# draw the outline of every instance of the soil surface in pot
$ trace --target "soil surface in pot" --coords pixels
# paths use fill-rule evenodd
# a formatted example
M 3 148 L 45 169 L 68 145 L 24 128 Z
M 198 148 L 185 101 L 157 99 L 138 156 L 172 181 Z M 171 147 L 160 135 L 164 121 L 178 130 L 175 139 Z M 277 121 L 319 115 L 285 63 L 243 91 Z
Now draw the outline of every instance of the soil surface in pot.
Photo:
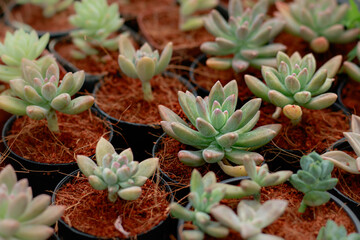
M 143 99 L 141 81 L 137 79 L 133 79 L 125 76 L 120 77 L 118 76 L 109 75 L 105 76 L 103 84 L 96 93 L 95 100 L 101 109 L 113 118 L 128 122 L 144 124 L 160 124 L 161 118 L 158 109 L 158 105 L 162 104 L 170 109 L 182 117 L 185 117 L 178 102 L 177 91 L 186 91 L 186 87 L 176 79 L 159 75 L 154 77 L 151 81 L 152 91 L 154 98 L 153 102 L 148 102 Z
M 68 7 L 65 11 L 60 12 L 49 18 L 44 17 L 42 13 L 43 12 L 41 7 L 31 4 L 26 4 L 17 6 L 12 10 L 10 20 L 15 21 L 21 22 L 31 26 L 33 29 L 41 31 L 49 31 L 53 32 L 66 31 L 70 30 L 74 28 L 68 20 L 69 16 L 74 15 L 75 13 L 73 6 Z
M 224 86 L 229 82 L 234 79 L 236 79 L 238 84 L 239 94 L 239 98 L 243 101 L 248 99 L 254 97 L 254 95 L 247 86 L 244 79 L 245 73 L 262 79 L 260 70 L 254 68 L 250 68 L 246 71 L 241 73 L 234 73 L 233 69 L 223 70 L 217 70 L 206 66 L 206 65 L 199 63 L 198 67 L 194 71 L 195 83 L 206 90 L 210 91 L 213 86 L 219 79 L 223 86 Z
M 345 106 L 351 111 L 355 114 L 358 115 L 360 114 L 360 83 L 352 80 L 349 80 L 345 85 L 342 91 L 342 101 Z
M 204 176 L 207 172 L 212 171 L 216 174 L 217 180 L 221 181 L 232 177 L 226 175 L 218 165 L 219 164 L 205 164 L 200 167 L 191 167 L 184 164 L 178 159 L 177 155 L 180 150 L 196 150 L 190 146 L 183 144 L 172 138 L 166 135 L 162 140 L 162 142 L 159 147 L 158 151 L 155 156 L 159 158 L 160 166 L 161 170 L 171 178 L 181 184 L 185 185 L 189 185 L 192 171 L 196 168 Z
M 299 52 L 302 57 L 309 53 L 313 53 L 316 60 L 317 69 L 323 65 L 326 62 L 333 57 L 337 55 L 345 55 L 351 51 L 355 47 L 357 42 L 355 41 L 351 43 L 345 44 L 331 44 L 327 52 L 323 53 L 315 53 L 310 49 L 310 44 L 301 38 L 285 32 L 281 32 L 274 40 L 274 43 L 281 43 L 288 47 L 285 52 L 290 56 L 295 52 Z
M 339 180 L 337 185 L 336 186 L 337 189 L 346 196 L 352 199 L 357 202 L 360 202 L 360 174 L 352 174 L 345 171 L 337 167 L 334 167 L 334 169 L 332 173 L 332 176 L 338 178 Z M 349 151 L 340 149 L 340 150 L 348 154 L 354 158 L 355 158 L 356 160 L 357 156 L 354 151 Z M 335 150 L 339 150 L 339 149 L 334 149 Z
M 108 0 L 109 4 L 113 3 L 117 3 L 119 6 L 119 10 L 122 17 L 128 18 L 132 18 L 137 16 L 140 14 L 150 12 L 163 7 L 165 6 L 169 6 L 170 7 L 175 5 L 175 1 L 173 0 L 141 0 L 131 1 L 128 3 L 122 3 L 121 4 L 122 0 Z
M 110 73 L 115 74 L 118 72 L 119 68 L 117 60 L 119 53 L 118 51 L 108 51 L 105 49 L 96 49 L 99 51 L 99 55 L 94 55 L 88 56 L 83 59 L 74 59 L 71 54 L 72 51 L 76 50 L 78 51 L 77 47 L 70 41 L 59 41 L 55 47 L 55 51 L 57 51 L 59 55 L 65 59 L 70 62 L 79 69 L 84 71 L 89 74 L 97 75 L 99 74 Z
M 179 29 L 179 8 L 175 7 L 169 7 L 147 14 L 141 15 L 138 20 L 140 28 L 146 39 L 152 46 L 158 49 L 163 49 L 168 42 L 172 42 L 174 51 L 181 49 L 186 49 L 199 48 L 202 43 L 208 41 L 213 41 L 215 38 L 203 28 L 198 29 L 184 32 Z M 191 55 L 196 54 L 193 51 Z M 196 52 L 200 53 L 200 49 Z
M 18 155 L 24 158 L 43 163 L 57 164 L 74 162 L 77 155 L 81 155 L 90 156 L 95 154 L 96 145 L 101 136 L 108 138 L 105 134 L 109 132 L 106 122 L 89 111 L 75 115 L 69 115 L 57 112 L 60 133 L 54 133 L 49 130 L 45 119 L 40 121 L 31 119 L 27 116 L 16 119 L 7 137 L 8 144 L 12 150 Z
M 304 195 L 288 184 L 282 184 L 277 186 L 262 188 L 261 193 L 261 203 L 271 199 L 280 199 L 288 201 L 288 205 L 283 215 L 281 216 L 274 222 L 263 230 L 263 233 L 275 235 L 283 238 L 287 240 L 297 240 L 302 239 L 311 240 L 315 240 L 321 227 L 325 226 L 328 220 L 332 220 L 339 224 L 344 225 L 347 230 L 348 234 L 355 232 L 355 227 L 350 218 L 344 210 L 334 202 L 330 201 L 323 205 L 316 207 L 308 207 L 303 215 L 297 211 Z M 230 206 L 236 213 L 236 208 L 240 200 L 230 199 L 232 200 L 222 200 L 221 203 Z M 227 238 L 220 238 L 224 240 L 236 239 L 241 240 L 240 234 L 232 230 L 231 231 Z M 206 239 L 212 240 L 217 239 L 208 236 Z
M 115 228 L 114 223 L 120 218 L 125 231 L 129 231 L 132 236 L 148 231 L 157 225 L 162 221 L 166 219 L 169 212 L 167 196 L 169 194 L 163 188 L 149 180 L 145 184 L 142 188 L 142 194 L 137 200 L 131 201 L 121 200 L 119 197 L 115 203 L 111 203 L 108 199 L 108 195 L 107 191 L 99 191 L 92 188 L 87 179 L 83 176 L 76 178 L 70 183 L 65 184 L 57 193 L 55 201 L 56 205 L 64 205 L 68 207 L 62 218 L 68 225 L 88 234 L 97 236 L 110 238 L 117 237 L 125 238 L 126 237 Z
M 276 107 L 270 103 L 263 102 L 260 109 L 261 113 L 257 126 L 262 126 L 268 124 L 280 123 L 282 126 L 281 132 L 272 141 L 277 147 L 290 150 L 299 150 L 305 153 L 309 153 L 316 150 L 319 154 L 323 152 L 335 142 L 343 137 L 343 132 L 348 131 L 349 129 L 349 118 L 341 111 L 332 111 L 331 109 L 313 110 L 302 108 L 303 114 L 301 122 L 295 126 L 293 126 L 289 119 L 283 114 L 277 119 L 273 119 L 272 116 Z

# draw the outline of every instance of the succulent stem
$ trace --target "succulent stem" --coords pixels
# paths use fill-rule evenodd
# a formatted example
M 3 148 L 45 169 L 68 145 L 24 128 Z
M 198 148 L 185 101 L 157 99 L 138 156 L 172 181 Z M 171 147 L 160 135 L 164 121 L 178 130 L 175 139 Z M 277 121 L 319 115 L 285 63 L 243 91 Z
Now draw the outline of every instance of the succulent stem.
M 145 81 L 147 82 L 142 82 L 142 88 L 144 96 L 144 100 L 150 102 L 154 99 L 153 94 L 152 96 L 152 91 L 150 81 Z
M 298 212 L 303 213 L 306 211 L 307 207 L 307 205 L 303 202 L 305 201 L 302 201 L 298 210 Z
M 60 132 L 59 125 L 58 126 L 57 116 L 55 110 L 51 109 L 53 110 L 50 110 L 46 117 L 48 124 L 48 128 L 51 130 L 49 131 L 56 132 Z
M 278 119 L 280 117 L 282 110 L 282 108 L 278 107 L 276 107 L 275 111 L 272 115 L 273 120 L 274 119 Z

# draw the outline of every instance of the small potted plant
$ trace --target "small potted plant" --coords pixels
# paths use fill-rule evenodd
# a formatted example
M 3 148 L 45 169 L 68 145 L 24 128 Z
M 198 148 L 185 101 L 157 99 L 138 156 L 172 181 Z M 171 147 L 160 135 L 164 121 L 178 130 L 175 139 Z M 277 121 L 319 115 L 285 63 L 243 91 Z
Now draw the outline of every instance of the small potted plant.
M 68 207 L 59 225 L 64 237 L 74 239 L 93 239 L 97 238 L 108 239 L 117 237 L 128 238 L 138 235 L 139 239 L 154 239 L 166 234 L 166 220 L 169 211 L 168 207 L 171 196 L 163 182 L 158 183 L 155 176 L 154 183 L 150 178 L 158 168 L 158 158 L 151 158 L 138 162 L 134 160 L 131 149 L 127 149 L 118 154 L 110 143 L 103 138 L 98 141 L 96 148 L 96 164 L 92 159 L 81 155 L 77 155 L 77 163 L 83 175 L 77 171 L 60 182 L 53 195 L 53 201 L 56 205 L 63 204 Z M 79 207 L 71 208 L 74 199 Z M 102 216 L 103 221 L 98 221 L 98 215 Z
M 342 58 L 340 55 L 333 58 L 316 70 L 316 60 L 312 54 L 308 54 L 302 58 L 299 53 L 295 53 L 290 57 L 282 52 L 278 52 L 277 57 L 277 68 L 262 66 L 262 73 L 264 82 L 255 77 L 248 75 L 245 76 L 245 80 L 248 87 L 256 96 L 260 97 L 266 102 L 273 104 L 276 108 L 268 104 L 261 109 L 265 112 L 266 118 L 259 121 L 267 123 L 273 122 L 286 124 L 283 131 L 275 141 L 276 146 L 272 151 L 279 152 L 278 148 L 283 149 L 290 149 L 300 151 L 299 156 L 303 152 L 307 152 L 317 149 L 317 151 L 322 152 L 328 148 L 330 144 L 329 138 L 336 139 L 342 138 L 339 132 L 340 128 L 346 128 L 347 122 L 346 115 L 340 112 L 334 112 L 329 109 L 321 110 L 334 104 L 337 98 L 335 93 L 327 92 L 331 86 L 335 75 L 340 67 Z M 325 121 L 322 119 L 331 119 L 331 121 Z M 280 154 L 284 151 L 280 150 Z
M 207 42 L 202 43 L 201 48 L 202 52 L 216 57 L 211 57 L 206 60 L 207 67 L 199 68 L 193 65 L 194 69 L 190 72 L 191 80 L 200 87 L 205 92 L 209 90 L 215 81 L 219 80 L 224 84 L 231 80 L 237 78 L 239 87 L 244 90 L 239 93 L 240 100 L 246 100 L 253 96 L 246 86 L 241 73 L 245 71 L 256 74 L 258 72 L 253 69 L 258 69 L 263 65 L 276 67 L 276 52 L 286 50 L 285 45 L 277 43 L 268 43 L 277 35 L 281 32 L 285 23 L 282 20 L 275 18 L 265 20 L 268 4 L 267 0 L 259 1 L 251 10 L 250 8 L 244 9 L 240 0 L 233 0 L 229 2 L 228 10 L 230 17 L 227 22 L 215 9 L 204 20 L 207 31 L 216 37 L 215 41 Z M 199 65 L 207 58 L 203 54 L 198 61 Z M 194 73 L 205 72 L 204 77 Z
M 172 43 L 168 43 L 165 49 L 159 54 L 158 50 L 154 50 L 146 43 L 138 49 L 135 48 L 127 34 L 121 34 L 119 41 L 119 46 L 120 54 L 118 58 L 119 66 L 123 74 L 121 76 L 113 75 L 106 76 L 96 87 L 94 91 L 94 95 L 96 100 L 95 104 L 99 110 L 113 122 L 120 130 L 119 142 L 126 140 L 126 144 L 133 149 L 135 154 L 140 154 L 136 157 L 144 157 L 151 152 L 154 142 L 162 132 L 159 123 L 161 119 L 158 113 L 157 105 L 162 104 L 181 110 L 176 97 L 177 91 L 187 89 L 194 91 L 190 83 L 184 79 L 172 73 L 164 72 L 170 61 L 172 54 Z
M 53 188 L 55 182 L 43 180 L 50 178 L 62 178 L 62 173 L 71 173 L 76 167 L 73 156 L 74 152 L 94 152 L 93 139 L 107 134 L 109 127 L 107 123 L 99 117 L 93 116 L 87 111 L 93 104 L 94 100 L 93 96 L 83 96 L 71 98 L 81 88 L 85 78 L 83 71 L 72 73 L 67 73 L 60 82 L 59 75 L 59 68 L 54 58 L 49 55 L 43 58 L 41 62 L 31 61 L 24 58 L 21 66 L 22 78 L 9 80 L 11 95 L 0 95 L 0 108 L 15 115 L 8 120 L 2 132 L 3 141 L 10 152 L 10 157 L 6 158 L 17 170 L 24 169 L 24 174 L 28 176 L 30 183 L 38 181 L 44 184 L 37 184 L 35 190 L 40 191 Z M 26 174 L 30 170 L 31 174 Z M 16 116 L 25 116 L 20 118 Z
M 74 0 L 15 0 L 14 3 L 9 5 L 7 11 L 5 11 L 5 19 L 6 23 L 16 29 L 22 28 L 30 31 L 33 29 L 37 31 L 38 35 L 43 35 L 49 32 L 51 37 L 58 37 L 66 35 L 73 29 L 73 27 L 68 20 L 68 17 L 74 13 L 73 4 Z
M 118 42 L 119 38 L 118 33 L 124 22 L 119 13 L 117 4 L 108 5 L 107 0 L 85 0 L 85 1 L 74 2 L 74 6 L 76 14 L 69 17 L 69 21 L 78 28 L 70 33 L 70 37 L 66 37 L 61 39 L 55 39 L 50 43 L 49 48 L 61 64 L 69 71 L 75 72 L 82 68 L 86 73 L 86 82 L 85 89 L 91 92 L 95 84 L 107 73 L 117 73 Z
M 54 229 L 49 226 L 53 225 L 62 216 L 65 210 L 65 206 L 50 206 L 50 196 L 44 194 L 33 198 L 31 187 L 29 187 L 27 179 L 18 180 L 15 172 L 11 165 L 7 165 L 0 173 L 0 188 L 1 196 L 0 198 L 2 206 L 0 220 L 0 237 L 5 240 L 14 239 L 32 240 L 30 239 L 44 240 L 48 239 L 53 233 Z

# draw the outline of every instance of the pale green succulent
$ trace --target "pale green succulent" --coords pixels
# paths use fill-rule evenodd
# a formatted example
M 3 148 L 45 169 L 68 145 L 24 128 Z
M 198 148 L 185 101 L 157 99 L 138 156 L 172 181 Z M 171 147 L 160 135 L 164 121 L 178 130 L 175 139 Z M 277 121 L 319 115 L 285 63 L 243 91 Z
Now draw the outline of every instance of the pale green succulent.
M 120 54 L 118 58 L 118 62 L 121 69 L 123 73 L 132 78 L 139 79 L 141 80 L 144 97 L 144 100 L 148 101 L 152 101 L 154 99 L 151 88 L 150 80 L 155 76 L 162 73 L 166 68 L 171 60 L 172 54 L 172 44 L 171 42 L 167 44 L 161 54 L 160 56 L 157 50 L 153 51 L 149 44 L 145 43 L 140 49 L 136 50 L 133 46 L 127 34 L 121 34 L 119 41 L 119 48 Z
M 73 58 L 82 59 L 89 55 L 96 55 L 100 52 L 96 48 L 104 48 L 113 51 L 117 50 L 119 37 L 118 36 L 112 37 L 111 35 L 117 32 L 124 22 L 120 17 L 118 6 L 115 2 L 109 6 L 106 0 L 82 0 L 74 3 L 76 14 L 69 18 L 70 23 L 78 28 L 78 30 L 72 31 L 70 34 L 73 40 L 73 43 L 78 47 L 80 51 L 72 51 Z
M 204 19 L 205 15 L 195 15 L 195 12 L 213 9 L 214 7 L 218 5 L 219 0 L 179 0 L 180 8 L 180 21 L 179 25 L 181 30 L 184 31 L 195 30 L 202 27 L 204 24 Z
M 17 78 L 21 78 L 21 62 L 23 58 L 31 60 L 34 60 L 38 58 L 44 50 L 48 44 L 50 35 L 47 33 L 43 35 L 40 39 L 35 31 L 31 31 L 30 33 L 26 33 L 23 29 L 19 29 L 13 33 L 7 32 L 4 41 L 4 43 L 0 43 L 0 56 L 2 61 L 5 65 L 0 65 L 0 80 L 7 83 L 11 80 Z
M 296 174 L 293 174 L 290 178 L 290 183 L 298 190 L 305 194 L 298 210 L 298 211 L 302 213 L 306 210 L 307 206 L 319 206 L 326 203 L 330 200 L 330 194 L 326 191 L 335 187 L 338 181 L 338 178 L 331 178 L 331 173 L 333 169 L 334 165 L 331 161 L 323 160 L 321 156 L 315 152 L 313 152 L 308 155 L 304 156 L 300 159 L 301 170 L 298 170 Z
M 316 240 L 360 240 L 360 234 L 358 233 L 353 233 L 348 235 L 346 229 L 343 225 L 339 226 L 334 221 L 330 220 L 328 220 L 325 226 L 321 228 L 318 235 Z
M 234 213 L 232 209 L 224 205 L 220 205 L 216 206 L 211 209 L 211 214 L 219 223 L 240 233 L 243 240 L 283 240 L 283 238 L 268 234 L 261 233 L 262 229 L 266 227 L 272 223 L 283 214 L 288 204 L 288 202 L 284 200 L 269 200 L 262 204 L 260 202 L 253 200 L 242 200 L 238 205 L 237 210 L 237 214 Z
M 351 79 L 356 80 L 354 81 L 360 82 L 360 67 L 354 63 L 347 61 L 345 61 L 343 65 L 343 70 L 344 68 L 345 73 L 349 75 Z M 359 41 L 356 47 L 356 56 L 358 61 L 360 61 L 360 43 Z
M 16 0 L 16 3 L 19 4 L 23 4 L 30 3 L 34 5 L 37 5 L 43 8 L 43 15 L 48 18 L 51 17 L 57 13 L 62 11 L 68 8 L 72 4 L 74 0 Z
M 50 206 L 50 196 L 43 194 L 33 198 L 31 187 L 28 186 L 28 179 L 23 179 L 18 181 L 14 170 L 11 165 L 7 165 L 0 173 L 0 239 L 5 240 L 46 240 L 53 234 L 54 230 L 50 226 L 54 224 L 63 214 L 65 210 L 65 206 Z
M 61 82 L 59 79 L 59 68 L 55 60 L 52 56 L 48 55 L 43 58 L 42 64 L 39 65 L 37 62 L 23 59 L 21 68 L 22 72 L 22 78 L 14 79 L 10 81 L 10 85 L 11 91 L 14 96 L 8 96 L 6 95 L 0 96 L 0 108 L 12 114 L 21 116 L 26 115 L 35 120 L 47 119 L 49 129 L 54 132 L 59 132 L 59 128 L 57 120 L 56 110 L 66 114 L 78 114 L 88 109 L 93 105 L 94 99 L 92 96 L 82 96 L 72 99 L 71 96 L 78 92 L 84 83 L 85 77 L 84 71 L 79 71 L 75 73 L 67 73 Z
M 178 91 L 179 102 L 184 112 L 196 130 L 193 130 L 188 124 L 172 111 L 164 106 L 159 105 L 159 111 L 162 118 L 161 125 L 164 131 L 171 137 L 182 143 L 192 146 L 201 150 L 182 150 L 177 154 L 180 161 L 187 165 L 196 167 L 208 163 L 218 163 L 225 173 L 235 176 L 235 172 L 244 173 L 243 166 L 231 166 L 227 159 L 236 165 L 243 165 L 243 161 L 253 160 L 257 163 L 262 162 L 264 158 L 258 153 L 250 151 L 258 148 L 266 144 L 278 134 L 281 128 L 280 124 L 265 125 L 252 130 L 258 121 L 260 114 L 261 99 L 253 99 L 249 101 L 239 109 L 235 111 L 238 97 L 238 91 L 236 81 L 232 80 L 224 88 L 219 81 L 212 87 L 208 97 L 202 98 L 200 96 L 196 97 L 188 91 L 186 93 Z
M 228 69 L 232 67 L 235 72 L 240 72 L 244 71 L 250 66 L 258 68 L 263 65 L 272 66 L 276 67 L 276 61 L 275 57 L 277 52 L 285 50 L 287 46 L 277 43 L 269 43 L 273 38 L 281 32 L 284 26 L 284 22 L 280 19 L 274 18 L 264 21 L 268 6 L 267 0 L 261 0 L 255 5 L 253 9 L 243 9 L 241 0 L 230 0 L 228 10 L 230 17 L 228 22 L 222 17 L 218 11 L 214 10 L 205 18 L 205 27 L 207 31 L 216 37 L 215 42 L 206 42 L 201 45 L 201 50 L 210 55 L 221 56 L 234 55 L 231 57 L 212 57 L 208 59 L 206 63 L 209 67 L 221 70 Z
M 255 95 L 262 98 L 263 100 L 271 103 L 278 107 L 276 113 L 272 116 L 275 118 L 279 116 L 282 108 L 285 115 L 295 124 L 301 122 L 302 112 L 301 107 L 318 110 L 328 107 L 336 101 L 337 97 L 336 93 L 325 93 L 330 88 L 336 74 L 341 64 L 342 56 L 340 55 L 334 57 L 328 61 L 316 71 L 316 60 L 312 54 L 308 54 L 302 58 L 297 51 L 290 57 L 282 52 L 278 52 L 277 57 L 277 69 L 263 65 L 261 70 L 265 83 L 255 77 L 249 75 L 245 75 L 245 80 L 248 87 Z
M 96 160 L 97 164 L 92 160 L 86 156 L 80 155 L 77 156 L 77 163 L 82 173 L 87 177 L 92 187 L 97 190 L 108 190 L 108 197 L 109 201 L 114 202 L 116 201 L 118 196 L 122 199 L 127 200 L 135 200 L 140 197 L 142 191 L 141 186 L 144 185 L 148 178 L 153 175 L 158 166 L 158 158 L 150 158 L 143 161 L 139 162 L 133 160 L 133 154 L 130 148 L 123 151 L 119 154 L 117 154 L 113 146 L 106 139 L 101 138 L 97 144 L 96 149 Z
M 351 125 L 351 132 L 345 132 L 343 133 L 347 141 L 350 145 L 357 156 L 356 159 L 348 154 L 342 151 L 330 151 L 322 154 L 323 159 L 328 160 L 334 163 L 334 165 L 352 174 L 360 174 L 360 117 L 352 114 Z
M 286 22 L 285 29 L 291 33 L 304 39 L 305 41 L 310 42 L 311 49 L 318 53 L 322 53 L 327 51 L 330 43 L 339 43 L 341 44 L 348 43 L 355 40 L 360 33 L 360 28 L 346 29 L 343 24 L 349 5 L 345 4 L 338 5 L 336 0 L 296 0 L 290 4 L 282 2 L 276 2 L 277 9 L 279 10 L 280 14 Z
M 195 168 L 192 173 L 190 184 L 190 193 L 188 198 L 194 210 L 189 210 L 177 203 L 170 203 L 170 209 L 171 215 L 176 218 L 192 222 L 192 224 L 196 226 L 195 230 L 184 230 L 181 235 L 183 240 L 200 240 L 204 238 L 205 234 L 218 238 L 226 237 L 230 231 L 226 227 L 217 222 L 212 220 L 209 214 L 213 208 L 217 206 L 222 199 L 227 198 L 240 198 L 260 192 L 260 187 L 255 183 L 249 180 L 242 180 L 240 186 L 230 185 L 216 182 L 216 175 L 212 172 L 208 172 L 203 178 L 201 175 Z

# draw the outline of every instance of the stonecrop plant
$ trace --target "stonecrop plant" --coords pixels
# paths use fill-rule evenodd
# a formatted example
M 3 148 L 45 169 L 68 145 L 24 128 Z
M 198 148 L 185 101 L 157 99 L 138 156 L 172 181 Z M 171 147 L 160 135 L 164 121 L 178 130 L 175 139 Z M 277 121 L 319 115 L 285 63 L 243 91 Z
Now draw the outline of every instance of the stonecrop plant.
M 77 59 L 82 59 L 89 55 L 97 55 L 99 52 L 98 48 L 104 48 L 111 51 L 114 51 L 118 49 L 119 36 L 115 33 L 121 28 L 124 22 L 120 17 L 118 6 L 115 2 L 109 6 L 106 0 L 82 0 L 74 3 L 76 14 L 69 18 L 69 22 L 79 29 L 70 32 L 74 45 L 75 44 L 80 51 L 75 50 L 71 52 L 73 57 Z M 115 34 L 115 36 L 111 35 Z
M 358 233 L 353 233 L 348 235 L 346 229 L 343 225 L 339 226 L 334 221 L 330 220 L 328 220 L 325 226 L 321 228 L 317 237 L 316 240 L 360 240 L 360 234 Z
M 351 125 L 351 131 L 343 133 L 347 142 L 349 143 L 355 153 L 357 157 L 355 158 L 344 152 L 339 150 L 331 151 L 322 154 L 323 159 L 328 160 L 334 163 L 334 165 L 352 174 L 360 174 L 360 117 L 352 114 Z
M 204 17 L 207 15 L 195 15 L 195 13 L 199 11 L 203 11 L 212 9 L 218 5 L 219 1 L 217 0 L 179 0 L 180 8 L 180 18 L 179 27 L 182 31 L 186 31 L 195 30 L 201 28 L 204 24 Z
M 69 7 L 70 6 L 71 6 L 74 0 L 16 0 L 17 5 L 18 4 L 22 4 L 31 3 L 31 4 L 41 6 L 39 7 L 43 8 L 43 15 L 48 18 L 52 17 L 53 16 L 57 13 L 63 11 Z
M 28 179 L 23 179 L 17 182 L 17 177 L 14 170 L 11 165 L 7 165 L 0 173 L 0 239 L 5 240 L 46 240 L 53 234 L 54 230 L 50 226 L 54 224 L 63 214 L 65 210 L 65 206 L 50 206 L 50 196 L 43 194 L 33 198 L 31 187 L 28 186 Z
M 172 43 L 167 43 L 160 56 L 158 50 L 153 51 L 148 43 L 143 44 L 140 49 L 136 50 L 132 44 L 131 40 L 129 38 L 128 34 L 121 34 L 119 40 L 119 48 L 120 54 L 118 58 L 118 62 L 121 70 L 124 74 L 131 78 L 138 79 L 141 81 L 144 98 L 145 101 L 152 101 L 154 98 L 152 93 L 151 84 L 150 82 L 153 77 L 160 74 L 165 71 L 171 59 L 172 55 Z
M 268 234 L 263 234 L 262 229 L 266 227 L 272 223 L 283 214 L 288 204 L 288 202 L 284 200 L 268 200 L 262 204 L 255 200 L 241 200 L 237 207 L 237 215 L 230 207 L 223 205 L 217 205 L 211 209 L 211 214 L 217 221 L 223 225 L 240 233 L 243 240 L 283 240 L 283 238 Z
M 48 44 L 50 35 L 47 33 L 43 35 L 40 39 L 35 31 L 31 31 L 30 33 L 26 33 L 23 29 L 19 29 L 12 34 L 12 33 L 8 31 L 5 36 L 4 43 L 0 43 L 0 56 L 2 61 L 5 65 L 0 65 L 0 81 L 8 83 L 13 79 L 22 77 L 21 67 L 21 63 L 23 58 L 30 60 L 34 60 L 38 58 L 42 53 Z M 38 59 L 39 65 L 44 60 Z
M 72 96 L 79 91 L 83 84 L 85 79 L 84 71 L 79 71 L 75 73 L 67 73 L 61 81 L 59 79 L 59 68 L 55 59 L 49 55 L 44 57 L 40 67 L 37 62 L 23 59 L 21 68 L 22 72 L 22 78 L 13 79 L 9 81 L 12 95 L 4 95 L 0 96 L 0 108 L 12 114 L 21 116 L 26 115 L 32 119 L 39 120 L 46 118 L 50 131 L 56 132 L 60 131 L 57 119 L 56 111 L 68 114 L 78 114 L 90 108 L 94 102 L 93 96 L 82 96 L 71 99 Z
M 298 210 L 298 211 L 302 213 L 306 211 L 307 205 L 312 207 L 317 206 L 324 204 L 330 200 L 330 194 L 326 191 L 335 187 L 338 181 L 338 178 L 332 178 L 331 175 L 334 165 L 332 162 L 323 159 L 320 155 L 315 152 L 313 152 L 308 155 L 304 156 L 300 159 L 301 170 L 298 170 L 296 174 L 293 174 L 290 178 L 290 183 L 298 190 L 305 194 Z
M 179 91 L 178 96 L 181 107 L 189 120 L 196 130 L 192 129 L 189 125 L 171 110 L 164 106 L 159 105 L 159 111 L 162 118 L 161 125 L 164 131 L 171 137 L 182 143 L 200 149 L 195 151 L 189 150 L 182 150 L 178 153 L 178 157 L 181 162 L 189 166 L 197 167 L 207 163 L 218 163 L 225 173 L 234 175 L 230 168 L 238 168 L 244 161 L 253 160 L 258 164 L 264 159 L 260 154 L 252 151 L 266 144 L 274 138 L 279 132 L 281 128 L 281 124 L 275 124 L 265 125 L 252 130 L 258 121 L 260 114 L 261 99 L 253 99 L 244 104 L 240 109 L 236 110 L 238 95 L 237 81 L 233 80 L 223 87 L 219 81 L 212 87 L 208 97 L 196 97 L 188 91 L 186 93 Z M 228 160 L 238 166 L 232 166 L 227 160 Z
M 350 78 L 358 82 L 360 82 L 360 67 L 356 64 L 352 62 L 348 61 L 345 61 L 343 65 L 343 69 L 345 73 L 349 75 Z M 360 42 L 358 42 L 355 49 L 356 53 L 356 57 L 359 62 L 360 60 Z
M 285 29 L 292 34 L 303 38 L 305 41 L 310 42 L 310 46 L 312 50 L 318 53 L 326 52 L 329 48 L 330 43 L 337 43 L 341 44 L 348 43 L 356 39 L 360 33 L 360 28 L 345 29 L 343 22 L 347 13 L 349 5 L 344 3 L 339 6 L 336 0 L 320 0 L 316 1 L 312 0 L 295 0 L 293 3 L 276 2 L 277 9 L 279 10 L 281 17 L 285 20 L 286 24 Z
M 207 59 L 206 63 L 209 67 L 222 70 L 228 69 L 232 67 L 235 72 L 243 72 L 250 66 L 258 68 L 263 65 L 276 66 L 276 61 L 275 57 L 277 52 L 285 50 L 287 46 L 277 43 L 268 43 L 283 30 L 284 24 L 282 20 L 275 18 L 265 20 L 266 13 L 268 8 L 268 4 L 267 0 L 262 0 L 257 3 L 253 9 L 248 8 L 244 11 L 241 0 L 230 0 L 228 10 L 230 16 L 228 22 L 222 17 L 218 11 L 214 10 L 205 18 L 205 27 L 207 31 L 216 37 L 214 42 L 206 42 L 201 45 L 201 50 L 205 53 L 210 55 L 221 56 L 234 55 L 231 57 L 212 57 Z
M 82 173 L 87 177 L 92 187 L 97 190 L 108 190 L 108 197 L 109 201 L 114 202 L 116 201 L 118 197 L 125 200 L 137 200 L 141 195 L 142 191 L 141 186 L 143 186 L 149 177 L 153 175 L 158 166 L 158 158 L 150 158 L 140 162 L 134 161 L 132 152 L 130 148 L 123 151 L 118 155 L 110 142 L 103 138 L 101 138 L 97 144 L 96 149 L 96 163 L 91 159 L 82 155 L 77 155 L 77 163 Z
M 204 239 L 205 233 L 213 237 L 220 238 L 226 237 L 229 233 L 229 229 L 218 222 L 211 220 L 210 213 L 214 207 L 218 205 L 223 198 L 240 198 L 251 195 L 260 191 L 260 187 L 255 183 L 249 180 L 245 180 L 241 181 L 241 185 L 239 186 L 230 185 L 216 182 L 216 175 L 210 171 L 202 177 L 200 173 L 195 169 L 194 169 L 191 176 L 190 187 L 190 192 L 188 199 L 194 209 L 192 210 L 187 209 L 179 204 L 174 202 L 170 204 L 170 212 L 173 217 L 187 221 L 191 221 L 196 228 L 193 230 L 184 230 L 181 234 L 183 240 L 199 240 Z
M 277 69 L 269 66 L 262 66 L 261 70 L 265 83 L 255 77 L 249 75 L 245 75 L 245 80 L 248 87 L 255 95 L 261 98 L 265 101 L 273 104 L 278 107 L 273 115 L 274 118 L 280 117 L 281 111 L 295 124 L 300 123 L 303 114 L 301 107 L 317 110 L 326 108 L 330 106 L 336 101 L 337 97 L 336 93 L 326 93 L 331 86 L 335 76 L 341 64 L 342 56 L 340 55 L 334 57 L 328 61 L 316 71 L 316 60 L 312 54 L 308 54 L 302 58 L 297 51 L 290 57 L 282 52 L 277 52 Z

